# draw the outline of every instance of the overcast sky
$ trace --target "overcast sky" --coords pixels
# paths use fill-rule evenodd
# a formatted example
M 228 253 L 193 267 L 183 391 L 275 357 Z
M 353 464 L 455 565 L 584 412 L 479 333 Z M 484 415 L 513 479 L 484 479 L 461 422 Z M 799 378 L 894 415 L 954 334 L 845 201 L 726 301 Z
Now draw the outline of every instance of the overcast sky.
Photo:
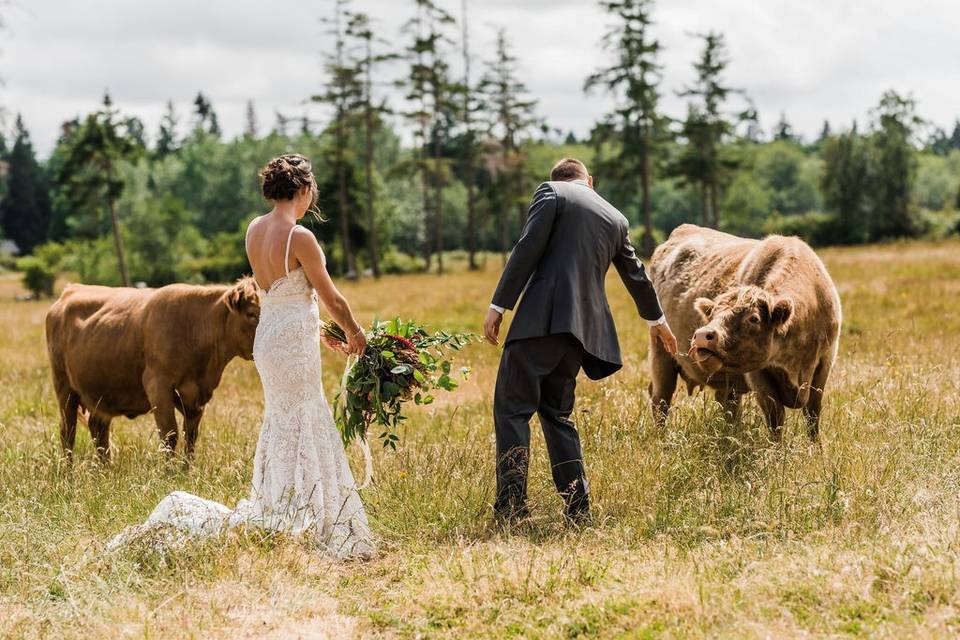
M 318 18 L 330 10 L 331 0 L 266 1 L 258 0 L 13 0 L 14 6 L 3 9 L 8 31 L 0 36 L 0 104 L 9 112 L 21 112 L 41 154 L 46 155 L 55 141 L 61 122 L 95 108 L 107 88 L 120 109 L 143 118 L 152 137 L 166 100 L 173 99 L 184 123 L 198 89 L 210 96 L 227 135 L 241 131 L 246 100 L 253 100 L 263 129 L 273 126 L 275 110 L 295 117 L 309 111 L 319 119 L 323 114 L 303 101 L 317 91 L 322 78 L 320 54 L 330 43 Z M 689 34 L 713 28 L 725 34 L 730 51 L 729 84 L 744 89 L 759 110 L 763 127 L 769 131 L 782 111 L 801 134 L 815 137 L 826 117 L 835 129 L 864 118 L 886 88 L 914 94 L 921 116 L 947 128 L 960 113 L 960 3 L 949 0 L 661 0 L 655 8 L 656 34 L 663 46 L 663 107 L 670 115 L 683 116 L 685 103 L 673 93 L 692 80 L 692 66 L 701 45 Z M 520 73 L 551 126 L 583 134 L 610 107 L 609 99 L 602 95 L 582 95 L 583 78 L 608 59 L 600 45 L 609 18 L 590 0 L 470 0 L 471 44 L 481 59 L 490 56 L 495 26 L 505 26 L 520 61 Z M 413 2 L 402 0 L 355 0 L 355 6 L 373 15 L 382 37 L 400 43 L 399 27 L 408 17 Z M 457 16 L 461 0 L 438 0 Z

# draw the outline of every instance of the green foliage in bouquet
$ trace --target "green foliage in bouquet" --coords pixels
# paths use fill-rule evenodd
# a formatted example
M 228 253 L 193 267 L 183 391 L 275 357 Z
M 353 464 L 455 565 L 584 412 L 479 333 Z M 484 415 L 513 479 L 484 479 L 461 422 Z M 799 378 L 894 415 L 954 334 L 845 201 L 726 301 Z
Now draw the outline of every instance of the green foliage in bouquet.
M 379 435 L 385 447 L 396 448 L 398 426 L 405 418 L 402 412 L 403 404 L 411 400 L 418 405 L 428 405 L 434 401 L 433 390 L 454 391 L 459 383 L 451 376 L 452 360 L 448 355 L 450 351 L 458 351 L 479 337 L 470 333 L 429 332 L 424 326 L 397 318 L 387 322 L 375 321 L 367 334 L 367 346 L 364 355 L 357 360 L 346 375 L 345 383 L 334 400 L 333 412 L 345 444 L 358 437 L 366 440 L 370 426 L 376 426 L 382 430 Z M 347 338 L 342 328 L 334 322 L 324 323 L 322 330 L 324 337 L 346 344 Z M 463 376 L 468 375 L 470 369 L 463 367 L 460 371 Z

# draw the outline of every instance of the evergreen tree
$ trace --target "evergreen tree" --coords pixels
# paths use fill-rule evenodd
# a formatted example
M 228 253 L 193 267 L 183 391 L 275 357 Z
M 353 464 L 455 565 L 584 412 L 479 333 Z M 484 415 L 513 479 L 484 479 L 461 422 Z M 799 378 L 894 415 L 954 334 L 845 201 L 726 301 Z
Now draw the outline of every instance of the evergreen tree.
M 616 144 L 617 152 L 605 168 L 604 175 L 635 186 L 641 194 L 639 218 L 645 229 L 641 250 L 646 257 L 652 255 L 655 245 L 651 214 L 650 191 L 652 164 L 658 142 L 663 138 L 667 121 L 658 111 L 660 67 L 657 60 L 661 44 L 650 35 L 652 0 L 609 0 L 601 2 L 601 6 L 618 20 L 606 34 L 604 40 L 608 48 L 615 48 L 615 63 L 587 78 L 585 90 L 602 84 L 615 96 L 616 104 L 613 112 L 606 117 L 605 126 L 598 127 L 595 142 L 600 145 Z
M 847 244 L 866 242 L 870 237 L 870 225 L 867 195 L 870 188 L 869 161 L 866 141 L 858 134 L 855 122 L 851 131 L 827 138 L 822 151 L 824 166 L 821 176 L 821 188 L 825 206 L 836 218 L 835 228 L 832 240 L 838 243 Z
M 333 134 L 333 159 L 337 185 L 337 211 L 343 260 L 343 270 L 346 278 L 355 280 L 358 276 L 355 253 L 349 232 L 354 217 L 348 192 L 347 178 L 348 168 L 348 142 L 347 135 L 362 89 L 361 79 L 355 66 L 348 58 L 346 39 L 346 28 L 350 13 L 349 8 L 350 0 L 335 0 L 333 17 L 323 20 L 329 27 L 329 32 L 333 39 L 333 50 L 328 52 L 325 64 L 326 78 L 323 94 L 312 97 L 314 101 L 328 104 L 333 110 L 333 119 L 330 126 Z
M 245 120 L 244 135 L 251 139 L 256 139 L 258 136 L 258 121 L 253 100 L 248 100 L 246 105 L 245 114 Z
M 879 104 L 874 110 L 874 132 L 871 138 L 872 158 L 872 187 L 870 191 L 873 200 L 871 228 L 873 240 L 909 236 L 917 231 L 911 207 L 911 197 L 916 168 L 915 149 L 913 145 L 914 130 L 922 122 L 915 112 L 915 104 L 912 98 L 901 96 L 893 91 L 887 91 L 883 95 Z
M 940 127 L 934 127 L 932 131 L 929 135 L 925 146 L 927 151 L 935 155 L 942 156 L 947 156 L 950 152 L 951 148 L 950 141 L 944 129 Z
M 424 257 L 427 269 L 431 267 L 432 257 L 436 252 L 439 273 L 443 272 L 443 230 L 444 216 L 442 195 L 448 172 L 448 162 L 444 155 L 444 147 L 448 139 L 450 124 L 457 106 L 455 100 L 458 89 L 450 79 L 448 57 L 451 41 L 446 32 L 455 24 L 454 18 L 433 0 L 414 0 L 416 14 L 405 24 L 404 31 L 413 37 L 406 50 L 409 68 L 405 82 L 406 98 L 413 108 L 404 115 L 416 126 L 415 137 L 418 151 L 417 166 L 421 179 L 421 194 L 424 212 Z
M 80 208 L 87 204 L 103 203 L 108 212 L 117 256 L 120 278 L 125 286 L 131 286 L 116 203 L 123 190 L 124 183 L 118 172 L 118 163 L 136 156 L 141 149 L 129 130 L 129 119 L 118 121 L 118 112 L 113 106 L 109 95 L 105 95 L 102 108 L 96 112 L 89 114 L 70 136 L 64 159 L 58 167 L 56 182 L 62 187 L 68 198 Z
M 179 143 L 177 131 L 178 120 L 173 101 L 171 100 L 167 102 L 165 111 L 160 123 L 155 152 L 157 156 L 162 158 L 172 153 L 176 152 L 179 147 Z
M 363 13 L 352 13 L 349 17 L 346 34 L 360 45 L 360 51 L 356 65 L 356 72 L 360 80 L 360 94 L 359 98 L 364 137 L 363 153 L 364 157 L 364 203 L 368 237 L 367 241 L 371 271 L 375 278 L 380 278 L 380 245 L 376 217 L 374 179 L 374 136 L 381 126 L 382 118 L 389 110 L 385 100 L 377 102 L 374 96 L 374 78 L 377 68 L 383 63 L 396 58 L 391 54 L 374 52 L 374 44 L 383 44 L 382 40 L 375 38 L 369 16 Z
M 956 119 L 952 132 L 949 139 L 950 145 L 953 149 L 960 149 L 960 119 Z
M 736 167 L 736 161 L 723 153 L 722 144 L 735 125 L 722 110 L 729 94 L 740 91 L 724 85 L 722 76 L 729 62 L 722 34 L 712 31 L 698 36 L 703 40 L 704 46 L 700 59 L 693 65 L 698 75 L 694 85 L 684 90 L 678 95 L 699 98 L 700 103 L 689 111 L 682 132 L 689 144 L 684 154 L 694 156 L 682 158 L 678 168 L 694 170 L 694 174 L 686 175 L 687 182 L 699 184 L 705 224 L 718 228 L 720 223 L 719 197 L 722 184 L 731 170 Z
M 758 111 L 752 101 L 748 100 L 748 108 L 741 114 L 740 119 L 745 126 L 744 132 L 742 136 L 743 141 L 753 144 L 760 144 L 763 140 L 763 131 L 760 122 Z
M 816 144 L 819 146 L 824 144 L 826 140 L 830 138 L 831 134 L 831 130 L 830 125 L 828 120 L 824 120 L 822 128 L 817 140 Z
M 194 101 L 194 117 L 195 119 L 194 130 L 208 134 L 216 138 L 220 138 L 221 132 L 216 113 L 210 101 L 199 91 Z
M 13 144 L 9 154 L 4 154 L 6 159 L 6 188 L 0 204 L 0 225 L 3 237 L 15 242 L 21 254 L 31 253 L 33 248 L 46 240 L 51 218 L 51 205 L 46 174 L 37 161 L 31 140 L 19 113 L 15 121 Z
M 681 183 L 696 190 L 700 207 L 700 224 L 704 226 L 714 225 L 710 212 L 710 199 L 708 195 L 708 187 L 713 169 L 711 147 L 713 139 L 710 125 L 704 113 L 696 105 L 688 104 L 687 114 L 681 125 L 679 134 L 682 144 L 677 155 L 670 163 L 669 172 L 680 179 Z
M 477 205 L 476 165 L 477 161 L 477 142 L 474 117 L 483 108 L 478 89 L 474 84 L 471 75 L 472 60 L 469 43 L 468 0 L 461 0 L 461 19 L 462 25 L 461 48 L 464 71 L 461 93 L 462 101 L 463 149 L 462 153 L 463 177 L 467 192 L 467 219 L 466 223 L 468 260 L 469 270 L 478 270 L 476 255 L 479 247 L 480 215 Z
M 796 137 L 794 134 L 792 125 L 788 121 L 784 112 L 780 112 L 780 117 L 773 133 L 773 137 L 775 140 L 788 141 L 796 141 Z
M 511 52 L 505 29 L 498 28 L 494 58 L 486 63 L 487 69 L 479 84 L 479 90 L 483 98 L 486 112 L 488 131 L 499 143 L 500 158 L 497 190 L 503 202 L 497 208 L 499 215 L 500 247 L 504 257 L 510 248 L 508 208 L 516 208 L 520 223 L 525 222 L 529 192 L 525 167 L 526 159 L 522 150 L 522 144 L 531 131 L 540 121 L 535 115 L 536 101 L 527 97 L 528 91 L 524 83 L 518 78 L 516 58 Z
M 275 111 L 275 124 L 273 129 L 273 133 L 280 137 L 288 137 L 288 127 L 290 119 L 279 111 Z
M 8 154 L 6 139 L 1 129 L 0 132 L 0 201 L 1 203 L 6 193 L 7 183 L 5 178 L 7 171 L 7 152 Z M 0 228 L 0 240 L 3 240 L 2 228 Z

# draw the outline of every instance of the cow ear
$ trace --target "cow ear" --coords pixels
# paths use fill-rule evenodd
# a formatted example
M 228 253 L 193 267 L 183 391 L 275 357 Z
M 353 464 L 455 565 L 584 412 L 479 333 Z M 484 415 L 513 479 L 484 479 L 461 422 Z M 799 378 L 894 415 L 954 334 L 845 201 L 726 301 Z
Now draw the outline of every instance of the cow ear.
M 793 315 L 794 305 L 792 301 L 788 298 L 780 298 L 774 302 L 770 311 L 770 317 L 773 324 L 781 333 L 785 332 L 788 328 Z
M 226 302 L 229 309 L 234 312 L 239 313 L 244 312 L 247 306 L 252 304 L 259 305 L 259 299 L 256 287 L 253 283 L 252 278 L 243 278 L 236 283 L 226 294 Z
M 700 314 L 705 321 L 709 320 L 715 306 L 715 302 L 710 299 L 701 297 L 695 300 L 694 305 L 695 310 Z

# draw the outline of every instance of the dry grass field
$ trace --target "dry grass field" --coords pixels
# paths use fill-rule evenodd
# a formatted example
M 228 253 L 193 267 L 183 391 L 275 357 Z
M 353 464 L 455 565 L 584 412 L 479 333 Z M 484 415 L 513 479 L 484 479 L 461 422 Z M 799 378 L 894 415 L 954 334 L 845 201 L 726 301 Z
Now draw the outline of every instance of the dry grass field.
M 162 495 L 179 488 L 233 505 L 248 489 L 262 397 L 252 362 L 232 362 L 204 420 L 194 464 L 161 455 L 151 416 L 114 422 L 115 462 L 99 466 L 85 431 L 78 434 L 78 456 L 71 469 L 60 456 L 56 412 L 46 361 L 42 324 L 47 302 L 13 302 L 20 285 L 15 274 L 0 276 L 0 637 L 40 638 L 599 637 L 943 637 L 960 631 L 960 241 L 823 251 L 823 256 L 839 287 L 845 315 L 839 362 L 828 387 L 820 445 L 810 445 L 797 415 L 791 415 L 782 444 L 771 443 L 753 402 L 740 425 L 726 426 L 716 406 L 704 395 L 682 398 L 663 432 L 653 431 L 647 405 L 646 331 L 614 275 L 608 286 L 626 357 L 625 370 L 602 383 L 581 382 L 577 412 L 597 521 L 582 531 L 565 526 L 549 474 L 542 438 L 535 429 L 531 484 L 533 521 L 507 533 L 492 525 L 493 471 L 491 397 L 498 352 L 485 344 L 469 348 L 459 359 L 475 372 L 460 390 L 430 407 L 413 411 L 397 453 L 375 450 L 376 483 L 363 493 L 382 552 L 370 563 L 335 564 L 294 538 L 233 534 L 166 552 L 133 548 L 105 557 L 104 544 L 125 525 L 143 521 Z M 363 319 L 401 314 L 450 329 L 476 329 L 497 276 L 499 261 L 492 258 L 483 273 L 392 277 L 343 287 Z M 343 360 L 329 357 L 323 383 L 333 390 Z

